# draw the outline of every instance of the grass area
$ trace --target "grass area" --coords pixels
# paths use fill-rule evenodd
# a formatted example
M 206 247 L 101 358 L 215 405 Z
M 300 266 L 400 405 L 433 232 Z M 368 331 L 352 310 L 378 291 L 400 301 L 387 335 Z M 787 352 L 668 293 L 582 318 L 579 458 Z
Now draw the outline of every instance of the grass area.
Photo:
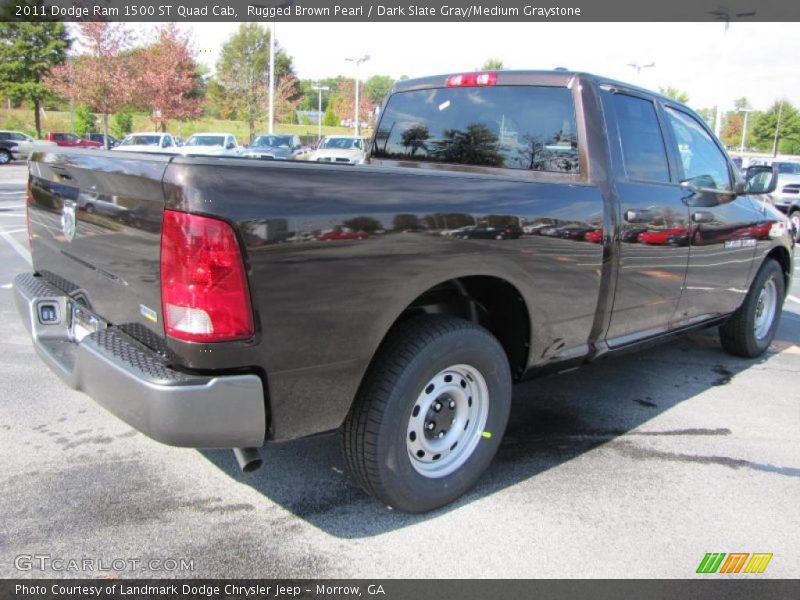
M 192 121 L 170 123 L 168 130 L 172 134 L 186 138 L 195 132 L 222 132 L 235 134 L 240 143 L 247 143 L 249 135 L 247 123 L 242 121 L 216 119 L 203 117 Z M 20 130 L 35 136 L 34 115 L 31 110 L 13 109 L 0 109 L 0 129 Z M 42 115 L 41 122 L 43 136 L 49 131 L 70 132 L 70 116 L 68 112 L 47 111 Z M 318 129 L 316 125 L 275 124 L 276 133 L 290 133 L 302 136 L 316 137 Z M 151 131 L 154 127 L 149 115 L 135 114 L 133 120 L 133 131 Z M 322 135 L 353 135 L 353 129 L 344 127 L 330 127 L 322 126 Z M 266 120 L 259 120 L 256 124 L 256 134 L 267 131 Z M 369 135 L 372 131 L 364 130 L 361 135 Z M 99 124 L 97 131 L 101 131 L 103 124 Z

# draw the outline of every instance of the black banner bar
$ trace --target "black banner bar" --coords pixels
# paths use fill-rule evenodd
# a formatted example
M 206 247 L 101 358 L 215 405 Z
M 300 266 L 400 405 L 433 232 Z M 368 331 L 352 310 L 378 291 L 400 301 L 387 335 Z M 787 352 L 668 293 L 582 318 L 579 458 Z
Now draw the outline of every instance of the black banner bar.
M 308 600 L 426 600 L 486 600 L 490 599 L 515 600 L 577 600 L 585 597 L 594 600 L 617 600 L 628 598 L 654 600 L 702 598 L 706 600 L 735 600 L 739 599 L 784 600 L 800 597 L 800 580 L 769 580 L 752 576 L 734 577 L 703 576 L 692 580 L 399 580 L 205 580 L 78 579 L 0 580 L 0 597 L 4 600 L 145 600 L 294 600 L 300 598 Z
M 148 21 L 201 22 L 205 21 L 386 22 L 616 22 L 779 21 L 800 21 L 800 2 L 781 0 L 673 0 L 667 2 L 644 2 L 637 0 L 526 0 L 508 3 L 461 0 L 382 0 L 378 2 L 366 0 L 236 0 L 69 0 L 1 0 L 3 20 L 35 21 L 45 19 L 56 19 L 66 21 Z

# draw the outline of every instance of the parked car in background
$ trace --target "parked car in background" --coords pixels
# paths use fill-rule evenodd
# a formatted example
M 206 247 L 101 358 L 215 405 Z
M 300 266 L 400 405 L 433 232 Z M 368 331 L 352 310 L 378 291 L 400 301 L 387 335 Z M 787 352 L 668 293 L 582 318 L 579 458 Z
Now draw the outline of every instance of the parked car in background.
M 196 133 L 189 137 L 185 143 L 181 148 L 181 153 L 185 155 L 204 156 L 236 156 L 240 154 L 240 150 L 235 136 L 229 133 Z
M 114 151 L 141 152 L 176 153 L 178 148 L 173 137 L 169 133 L 155 132 L 138 132 L 129 134 L 113 149 Z
M 795 240 L 800 240 L 800 162 L 780 161 L 773 161 L 772 165 L 777 173 L 777 182 L 775 191 L 769 196 L 775 207 L 788 216 L 792 227 Z
M 363 231 L 354 231 L 345 227 L 340 227 L 320 233 L 317 237 L 317 240 L 322 241 L 333 241 L 356 240 L 362 240 L 368 237 L 367 233 Z
M 104 146 L 104 133 L 88 133 L 84 138 L 88 140 L 97 142 Z M 113 136 L 109 135 L 105 137 L 107 137 L 108 141 L 108 147 L 109 149 L 119 145 L 120 141 Z
M 595 229 L 586 233 L 585 234 L 583 239 L 588 242 L 597 243 L 601 243 L 603 240 L 603 228 L 599 229 Z
M 53 142 L 57 145 L 61 147 L 92 148 L 99 148 L 103 146 L 102 143 L 81 138 L 75 134 L 62 132 L 51 132 L 47 134 L 47 141 Z
M 10 142 L 5 147 L 6 151 L 11 154 L 13 159 L 27 160 L 33 149 L 33 145 L 46 146 L 55 144 L 52 142 L 37 140 L 24 132 L 16 131 L 2 130 L 0 133 L 0 142 Z M 0 156 L 0 164 L 4 164 L 4 158 Z
M 491 226 L 486 224 L 482 224 L 477 226 L 471 227 L 455 235 L 460 239 L 494 239 L 499 240 L 512 239 L 516 239 L 523 235 L 523 229 L 517 225 Z
M 366 157 L 366 142 L 365 138 L 354 136 L 326 136 L 320 143 L 315 151 L 311 152 L 308 158 L 309 161 L 322 162 L 329 162 L 339 164 L 363 164 Z
M 241 154 L 242 157 L 263 159 L 268 160 L 286 160 L 292 158 L 297 152 L 301 150 L 302 146 L 299 136 L 290 134 L 261 134 L 255 138 L 251 144 L 245 147 Z
M 0 165 L 8 164 L 19 158 L 19 153 L 18 142 L 6 139 L 0 139 Z

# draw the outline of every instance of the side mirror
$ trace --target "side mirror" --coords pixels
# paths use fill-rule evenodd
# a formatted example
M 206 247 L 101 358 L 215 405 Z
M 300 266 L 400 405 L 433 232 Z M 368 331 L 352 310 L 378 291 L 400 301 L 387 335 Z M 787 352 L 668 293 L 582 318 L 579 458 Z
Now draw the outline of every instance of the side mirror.
M 762 165 L 749 166 L 746 171 L 744 185 L 744 193 L 753 194 L 768 194 L 774 191 L 776 188 L 778 178 L 776 169 L 772 166 Z
M 235 144 L 231 142 L 230 142 L 226 145 L 226 149 L 231 149 L 235 148 Z

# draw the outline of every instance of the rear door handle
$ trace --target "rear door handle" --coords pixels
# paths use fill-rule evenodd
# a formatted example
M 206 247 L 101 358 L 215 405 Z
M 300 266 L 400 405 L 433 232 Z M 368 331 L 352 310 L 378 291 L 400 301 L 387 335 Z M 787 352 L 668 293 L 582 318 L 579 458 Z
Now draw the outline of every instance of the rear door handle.
M 624 216 L 625 220 L 630 223 L 644 223 L 649 222 L 653 220 L 653 215 L 652 211 L 646 210 L 640 210 L 630 209 L 625 211 Z
M 713 213 L 705 211 L 697 211 L 697 212 L 692 213 L 691 219 L 696 223 L 709 223 L 715 221 L 715 216 Z

